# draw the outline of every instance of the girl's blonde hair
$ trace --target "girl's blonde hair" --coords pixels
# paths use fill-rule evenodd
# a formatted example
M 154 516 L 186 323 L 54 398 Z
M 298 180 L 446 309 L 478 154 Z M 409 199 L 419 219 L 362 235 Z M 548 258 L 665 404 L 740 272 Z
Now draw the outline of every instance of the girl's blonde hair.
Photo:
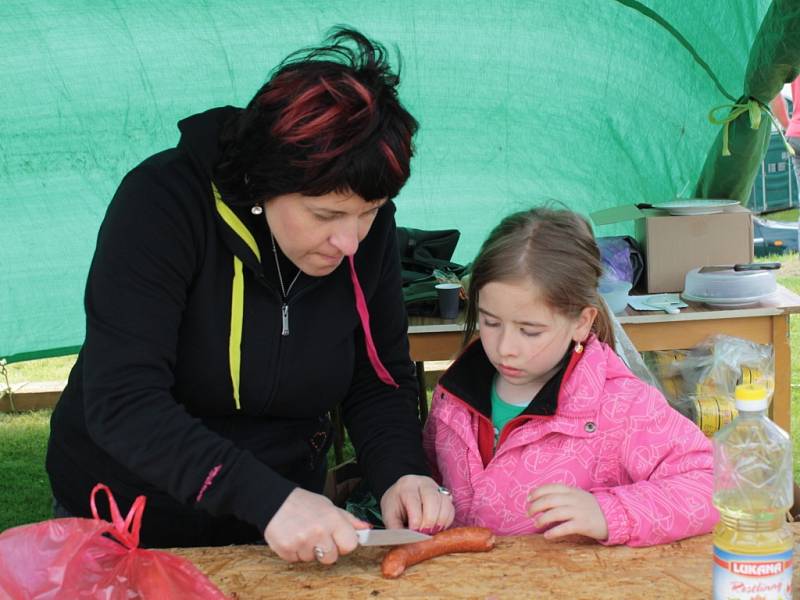
M 577 318 L 586 306 L 596 307 L 598 313 L 592 327 L 599 340 L 614 346 L 612 323 L 604 302 L 597 289 L 602 270 L 600 255 L 590 224 L 581 216 L 571 211 L 539 207 L 513 214 L 503 219 L 494 229 L 483 244 L 473 264 L 469 281 L 464 346 L 470 341 L 476 330 L 478 315 L 478 302 L 481 289 L 490 282 L 508 282 L 531 280 L 542 292 L 551 309 L 568 318 Z

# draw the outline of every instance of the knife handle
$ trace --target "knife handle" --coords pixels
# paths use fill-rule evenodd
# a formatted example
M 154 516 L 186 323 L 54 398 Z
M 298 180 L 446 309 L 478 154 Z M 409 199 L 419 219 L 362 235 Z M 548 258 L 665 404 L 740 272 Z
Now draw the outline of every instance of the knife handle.
M 769 262 L 767 263 L 754 263 L 738 264 L 734 265 L 733 270 L 736 271 L 745 271 L 768 270 L 776 270 L 782 267 L 780 262 Z

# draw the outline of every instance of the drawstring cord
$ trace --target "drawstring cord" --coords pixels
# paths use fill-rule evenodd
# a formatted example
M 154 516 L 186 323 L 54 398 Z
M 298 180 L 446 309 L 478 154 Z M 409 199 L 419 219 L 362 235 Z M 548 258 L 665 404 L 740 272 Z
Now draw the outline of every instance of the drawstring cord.
M 350 269 L 350 273 L 355 295 L 356 303 L 356 308 L 361 322 L 365 337 L 365 341 L 368 357 L 377 375 L 382 382 L 395 388 L 399 388 L 399 386 L 385 367 L 380 360 L 372 337 L 369 320 L 369 315 L 366 300 L 364 294 L 357 277 L 354 264 L 354 258 L 351 254 L 348 258 Z

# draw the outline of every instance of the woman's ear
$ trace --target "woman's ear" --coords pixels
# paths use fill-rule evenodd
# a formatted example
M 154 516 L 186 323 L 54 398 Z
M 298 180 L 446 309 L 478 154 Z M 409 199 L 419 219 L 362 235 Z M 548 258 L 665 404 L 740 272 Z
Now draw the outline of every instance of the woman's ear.
M 575 327 L 573 331 L 573 341 L 577 342 L 581 342 L 586 339 L 590 332 L 599 310 L 593 306 L 588 306 L 583 308 L 575 323 Z

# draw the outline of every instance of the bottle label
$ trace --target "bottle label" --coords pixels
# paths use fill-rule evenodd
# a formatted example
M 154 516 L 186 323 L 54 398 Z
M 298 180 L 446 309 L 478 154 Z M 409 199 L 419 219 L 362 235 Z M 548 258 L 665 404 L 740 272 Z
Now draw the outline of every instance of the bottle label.
M 758 555 L 737 554 L 723 550 L 715 545 L 714 550 L 713 583 L 713 598 L 723 600 L 790 599 L 792 595 L 792 567 L 793 553 L 792 549 L 778 553 Z

